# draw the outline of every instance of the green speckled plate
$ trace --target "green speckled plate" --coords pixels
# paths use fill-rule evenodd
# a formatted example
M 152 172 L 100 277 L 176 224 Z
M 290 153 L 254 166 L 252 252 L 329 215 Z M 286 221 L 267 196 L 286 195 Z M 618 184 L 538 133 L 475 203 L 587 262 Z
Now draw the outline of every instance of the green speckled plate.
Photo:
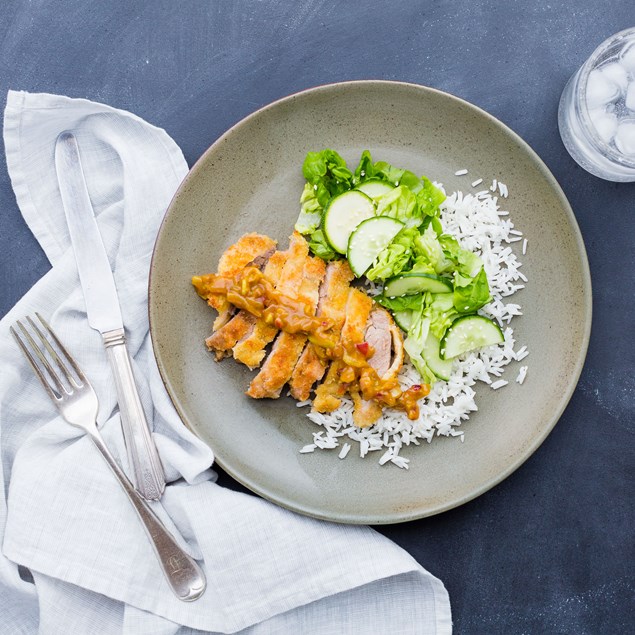
M 395 523 L 435 514 L 467 502 L 493 487 L 520 466 L 540 445 L 560 417 L 573 392 L 585 358 L 591 323 L 591 285 L 584 245 L 571 208 L 552 174 L 523 140 L 496 119 L 476 107 L 448 94 L 418 85 L 380 81 L 360 81 L 323 86 L 287 97 L 254 113 L 229 130 L 198 160 L 173 199 L 157 239 L 151 270 L 149 307 L 152 340 L 158 364 L 168 391 L 184 423 L 213 448 L 218 464 L 252 491 L 283 506 L 314 517 L 348 523 Z M 505 371 L 510 384 L 497 392 L 482 384 L 477 388 L 479 409 L 463 426 L 466 439 L 438 438 L 428 445 L 404 448 L 400 454 L 411 459 L 409 471 L 378 463 L 377 453 L 360 460 L 355 447 L 343 461 L 336 451 L 297 452 L 317 429 L 290 398 L 255 401 L 243 395 L 253 373 L 229 359 L 217 364 L 203 343 L 211 328 L 213 313 L 197 296 L 190 282 L 191 275 L 215 271 L 220 254 L 246 232 L 259 231 L 279 240 L 284 248 L 298 213 L 298 201 L 303 185 L 301 166 L 306 152 L 327 147 L 336 149 L 353 166 L 366 147 L 376 160 L 382 159 L 443 182 L 447 190 L 470 191 L 470 182 L 479 177 L 504 181 L 510 193 L 504 205 L 529 241 L 523 269 L 530 282 L 517 296 L 525 315 L 514 320 L 516 340 L 529 346 L 528 375 L 522 387 L 513 381 L 519 364 L 514 363 Z M 454 176 L 462 167 L 469 170 L 468 176 Z

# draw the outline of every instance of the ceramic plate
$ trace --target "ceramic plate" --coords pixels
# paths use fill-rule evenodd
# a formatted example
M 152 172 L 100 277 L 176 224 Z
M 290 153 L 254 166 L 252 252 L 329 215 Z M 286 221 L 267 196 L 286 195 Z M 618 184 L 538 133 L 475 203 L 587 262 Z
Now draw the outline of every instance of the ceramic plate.
M 416 85 L 381 81 L 364 81 L 328 85 L 292 95 L 255 112 L 229 130 L 197 162 L 174 197 L 157 238 L 151 270 L 149 308 L 153 346 L 164 383 L 183 421 L 213 449 L 219 466 L 252 491 L 283 506 L 314 517 L 348 523 L 395 523 L 435 514 L 467 502 L 494 486 L 520 466 L 538 447 L 559 419 L 576 385 L 586 352 L 591 322 L 591 286 L 584 245 L 571 208 L 552 174 L 525 142 L 503 124 L 477 107 L 440 91 Z M 504 374 L 510 384 L 497 392 L 483 384 L 477 387 L 478 412 L 463 424 L 465 439 L 437 437 L 432 443 L 403 449 L 401 455 L 411 459 L 409 471 L 390 464 L 379 466 L 377 453 L 360 459 L 355 446 L 344 461 L 338 458 L 338 450 L 299 454 L 299 449 L 310 442 L 316 429 L 291 398 L 255 401 L 243 395 L 254 373 L 229 359 L 217 364 L 204 345 L 215 314 L 197 295 L 190 283 L 191 276 L 215 271 L 220 254 L 243 234 L 255 230 L 275 238 L 285 247 L 297 216 L 303 181 L 301 166 L 306 153 L 327 147 L 335 149 L 354 167 L 363 149 L 370 149 L 375 160 L 384 160 L 444 183 L 446 190 L 472 191 L 469 183 L 479 177 L 504 181 L 510 193 L 505 205 L 516 225 L 528 239 L 528 253 L 520 258 L 529 282 L 516 296 L 525 314 L 513 320 L 516 340 L 529 346 L 528 373 L 523 386 L 514 382 L 520 363 L 513 362 Z M 454 176 L 462 167 L 469 170 L 468 176 Z

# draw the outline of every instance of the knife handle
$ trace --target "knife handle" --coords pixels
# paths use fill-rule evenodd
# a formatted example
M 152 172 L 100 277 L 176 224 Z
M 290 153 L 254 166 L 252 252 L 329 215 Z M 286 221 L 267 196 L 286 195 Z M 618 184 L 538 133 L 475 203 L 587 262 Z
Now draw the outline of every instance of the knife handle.
M 165 488 L 165 478 L 163 468 L 147 422 L 137 389 L 127 348 L 123 328 L 102 333 L 103 340 L 114 377 L 127 453 L 137 491 L 147 500 L 159 500 Z

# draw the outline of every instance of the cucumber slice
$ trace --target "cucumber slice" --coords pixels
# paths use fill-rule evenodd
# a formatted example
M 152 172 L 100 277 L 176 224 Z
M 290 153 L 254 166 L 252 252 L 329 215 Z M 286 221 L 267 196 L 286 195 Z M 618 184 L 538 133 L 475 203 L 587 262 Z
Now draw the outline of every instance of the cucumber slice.
M 446 279 L 432 274 L 414 273 L 407 273 L 395 277 L 387 281 L 384 288 L 384 295 L 391 297 L 397 297 L 407 295 L 413 295 L 424 292 L 439 293 L 449 293 L 453 290 L 450 282 Z
M 384 181 L 373 179 L 371 179 L 359 185 L 356 189 L 364 193 L 372 199 L 376 199 L 385 194 L 393 190 L 394 186 Z
M 355 190 L 351 190 L 334 197 L 329 203 L 324 213 L 323 220 L 323 227 L 326 238 L 333 249 L 341 254 L 346 254 L 349 238 L 354 229 L 364 220 L 374 216 L 375 209 L 372 201 L 365 193 Z
M 389 245 L 405 224 L 391 217 L 372 217 L 361 222 L 350 235 L 347 251 L 347 258 L 353 272 L 358 277 L 364 274 L 370 267 L 383 249 Z
M 414 311 L 410 310 L 404 310 L 402 311 L 397 311 L 393 313 L 393 317 L 396 323 L 401 329 L 407 333 L 412 325 L 414 321 Z
M 432 332 L 429 332 L 422 350 L 422 355 L 427 365 L 437 378 L 444 380 L 449 380 L 452 372 L 453 364 L 453 360 L 449 359 L 445 360 L 440 357 L 440 340 L 434 336 Z
M 499 325 L 489 319 L 479 315 L 469 315 L 458 318 L 450 325 L 441 341 L 440 350 L 440 357 L 445 360 L 453 358 L 465 352 L 491 345 L 498 344 L 504 341 L 503 333 Z

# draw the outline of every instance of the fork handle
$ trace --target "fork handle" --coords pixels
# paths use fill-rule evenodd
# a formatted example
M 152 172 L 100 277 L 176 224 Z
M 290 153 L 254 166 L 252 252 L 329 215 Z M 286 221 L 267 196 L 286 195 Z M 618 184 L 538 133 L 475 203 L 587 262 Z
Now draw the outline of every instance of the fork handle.
M 117 478 L 137 513 L 151 542 L 167 581 L 176 596 L 182 601 L 192 601 L 198 599 L 206 589 L 206 579 L 204 573 L 194 559 L 185 553 L 147 503 L 135 489 L 130 481 L 116 462 L 96 427 L 88 432 L 96 446 Z
M 114 378 L 129 463 L 132 469 L 134 482 L 139 493 L 147 500 L 159 500 L 165 488 L 165 479 L 162 465 L 147 422 L 137 389 L 127 348 L 123 328 L 103 333 L 103 339 Z

